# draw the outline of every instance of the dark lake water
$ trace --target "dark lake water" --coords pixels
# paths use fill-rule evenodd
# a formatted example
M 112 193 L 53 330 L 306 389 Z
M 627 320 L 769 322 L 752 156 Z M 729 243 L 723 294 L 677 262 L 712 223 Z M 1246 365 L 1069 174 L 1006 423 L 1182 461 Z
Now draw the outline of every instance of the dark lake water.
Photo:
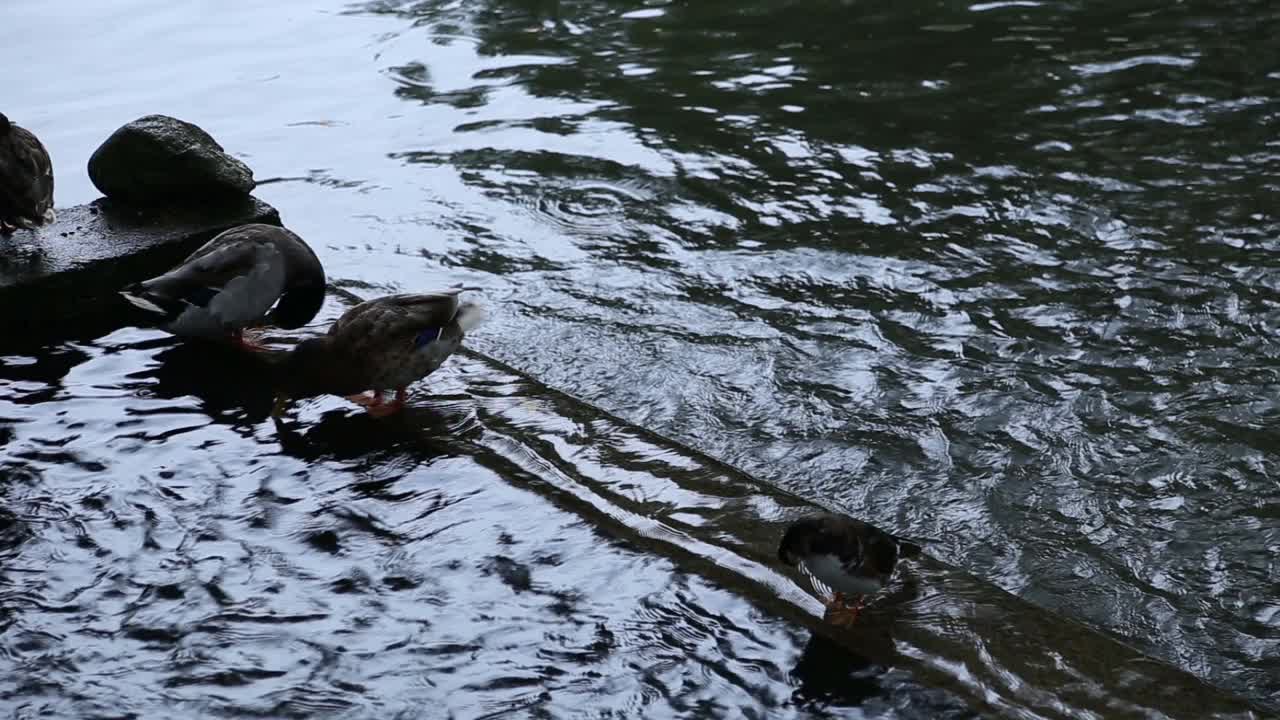
M 0 386 L 4 486 L 0 493 L 0 604 L 5 613 L 0 654 L 0 703 L 8 717 L 564 717 L 589 707 L 593 717 L 819 717 L 835 711 L 855 717 L 976 718 L 961 700 L 861 659 L 616 535 L 602 533 L 576 513 L 543 500 L 530 473 L 513 460 L 511 431 L 481 430 L 504 405 L 529 403 L 521 380 L 483 363 L 461 359 L 433 377 L 433 394 L 399 422 L 376 422 L 331 400 L 308 408 L 282 431 L 266 420 L 271 388 L 244 376 L 245 362 L 172 343 L 152 331 L 124 330 L 100 339 L 44 348 L 36 357 L 6 356 Z M 595 439 L 605 445 L 619 438 L 601 431 Z
M 54 157 L 60 207 L 96 198 L 83 164 L 111 129 L 157 111 L 197 122 L 256 170 L 260 195 L 317 248 L 332 278 L 367 295 L 461 281 L 484 287 L 494 315 L 469 344 L 554 387 L 745 469 L 795 493 L 928 541 L 933 556 L 1257 701 L 1280 706 L 1280 360 L 1280 135 L 1280 6 L 1270 2 L 746 2 L 742 3 L 462 2 L 97 3 L 8 0 L 0 66 L 21 69 L 0 95 L 5 114 L 41 135 Z M 807 635 L 651 553 L 600 536 L 570 508 L 543 509 L 458 445 L 475 425 L 457 367 L 429 385 L 438 449 L 387 438 L 336 402 L 311 411 L 299 446 L 281 443 L 254 394 L 203 376 L 154 331 L 127 331 L 11 353 L 0 370 L 0 463 L 8 470 L 5 608 L 6 703 L 21 689 L 58 714 L 149 712 L 181 702 L 210 712 L 418 714 L 428 699 L 464 718 L 511 711 L 565 715 L 586 692 L 615 713 L 697 716 L 719 698 L 744 718 L 828 712 L 939 718 L 966 712 L 952 696 L 881 675 L 818 710 L 792 699 Z M 105 688 L 120 688 L 135 706 L 88 709 Z

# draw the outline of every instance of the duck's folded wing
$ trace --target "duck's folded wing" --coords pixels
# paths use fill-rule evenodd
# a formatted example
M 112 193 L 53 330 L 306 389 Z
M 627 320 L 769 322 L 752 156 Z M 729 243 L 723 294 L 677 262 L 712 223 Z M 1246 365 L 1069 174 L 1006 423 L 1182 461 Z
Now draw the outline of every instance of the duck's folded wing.
M 821 531 L 817 534 L 813 543 L 813 551 L 836 556 L 844 566 L 855 567 L 861 563 L 863 554 L 863 539 L 867 531 L 867 524 L 841 515 L 827 515 L 822 519 Z
M 213 297 L 208 306 L 210 313 L 228 327 L 243 327 L 260 321 L 277 301 L 284 290 L 286 274 L 281 254 L 275 247 L 259 244 L 254 254 L 254 260 L 247 270 L 228 279 L 222 286 L 222 291 Z
M 20 210 L 26 203 L 25 189 L 11 170 L 8 158 L 0 157 L 0 218 L 6 218 L 21 215 Z
M 37 219 L 51 206 L 53 185 L 51 167 L 39 149 L 38 141 L 20 128 L 13 127 L 7 142 L 0 138 L 0 173 L 0 214 Z
M 32 167 L 35 180 L 28 189 L 29 195 L 36 214 L 35 220 L 42 220 L 46 214 L 52 209 L 54 184 L 52 163 L 47 152 L 33 134 L 23 130 L 23 143 L 26 151 L 28 164 Z
M 202 249 L 181 265 L 166 274 L 143 283 L 142 288 L 149 294 L 204 307 L 224 324 L 230 327 L 242 327 L 261 318 L 279 298 L 283 290 L 285 275 L 281 255 L 274 245 L 247 239 L 238 239 Z
M 458 310 L 460 288 L 430 293 L 392 295 L 361 303 L 346 313 L 333 327 L 333 334 L 346 338 L 376 338 L 380 341 L 387 342 L 418 336 L 422 331 L 432 328 L 442 328 L 452 321 Z
M 922 554 L 922 546 L 918 543 L 906 540 L 900 537 L 895 537 L 898 544 L 898 550 L 901 558 L 915 558 Z

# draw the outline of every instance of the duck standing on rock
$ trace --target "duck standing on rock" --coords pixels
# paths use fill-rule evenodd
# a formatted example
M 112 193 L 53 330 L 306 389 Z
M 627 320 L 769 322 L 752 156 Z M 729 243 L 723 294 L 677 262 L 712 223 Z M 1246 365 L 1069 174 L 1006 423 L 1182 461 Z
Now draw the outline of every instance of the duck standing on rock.
M 325 394 L 344 395 L 348 400 L 364 406 L 375 417 L 390 415 L 402 409 L 407 398 L 407 386 L 437 370 L 461 345 L 466 333 L 483 322 L 486 313 L 479 304 L 460 301 L 459 295 L 468 288 L 460 285 L 429 293 L 391 295 L 363 302 L 351 308 L 336 321 L 326 335 L 301 342 L 279 361 L 279 392 L 272 416 L 280 418 L 291 400 Z M 394 400 L 387 403 L 382 394 L 391 389 L 397 390 Z M 363 393 L 372 389 L 372 397 Z
M 34 228 L 54 221 L 53 200 L 54 181 L 51 159 L 43 144 L 29 131 L 12 123 L 5 115 L 0 114 L 0 235 L 8 235 L 18 228 Z
M 299 328 L 314 318 L 323 304 L 326 287 L 324 268 L 313 251 L 298 235 L 282 227 L 257 223 L 239 226 L 219 234 L 167 273 L 125 288 L 120 294 L 133 305 L 160 317 L 159 327 L 179 337 L 228 340 L 247 350 L 264 350 L 264 346 L 245 334 L 245 330 L 264 323 L 287 329 Z
M 778 549 L 779 560 L 790 567 L 803 564 L 805 569 L 834 592 L 834 598 L 827 603 L 835 624 L 852 624 L 857 618 L 864 604 L 866 595 L 878 592 L 887 585 L 900 558 L 912 558 L 921 554 L 921 547 L 864 522 L 839 514 L 819 513 L 800 518 L 787 527 Z M 845 595 L 857 596 L 856 604 L 848 605 Z

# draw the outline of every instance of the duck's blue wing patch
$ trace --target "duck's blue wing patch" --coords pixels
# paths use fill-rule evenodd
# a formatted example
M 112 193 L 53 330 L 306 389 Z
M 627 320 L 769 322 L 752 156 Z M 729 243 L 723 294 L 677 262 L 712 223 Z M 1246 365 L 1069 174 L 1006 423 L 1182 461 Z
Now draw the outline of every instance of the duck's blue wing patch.
M 424 330 L 417 335 L 415 339 L 415 348 L 421 348 L 438 338 L 441 334 L 442 328 L 436 327 L 432 327 Z

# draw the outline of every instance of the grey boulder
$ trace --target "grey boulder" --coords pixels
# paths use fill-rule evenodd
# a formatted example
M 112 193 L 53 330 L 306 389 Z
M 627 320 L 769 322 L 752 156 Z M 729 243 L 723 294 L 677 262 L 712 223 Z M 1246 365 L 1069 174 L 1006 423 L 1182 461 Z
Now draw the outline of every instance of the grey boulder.
M 166 115 L 147 115 L 117 129 L 94 153 L 88 163 L 88 173 L 93 184 L 107 197 L 138 205 L 189 204 L 244 197 L 256 186 L 251 169 L 241 161 L 231 156 L 205 131 L 193 124 Z

